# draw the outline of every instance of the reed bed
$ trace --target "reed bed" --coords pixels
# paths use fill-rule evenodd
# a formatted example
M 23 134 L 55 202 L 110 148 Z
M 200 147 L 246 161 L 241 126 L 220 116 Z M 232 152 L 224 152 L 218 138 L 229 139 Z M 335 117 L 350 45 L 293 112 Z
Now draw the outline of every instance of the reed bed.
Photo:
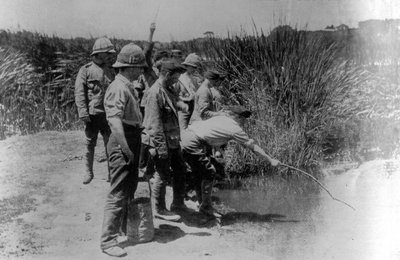
M 400 54 L 398 41 L 395 36 L 382 41 L 367 33 L 344 33 L 329 34 L 292 29 L 288 26 L 280 26 L 266 35 L 255 28 L 254 35 L 243 34 L 222 39 L 210 37 L 184 42 L 158 43 L 164 49 L 178 48 L 187 53 L 196 52 L 203 57 L 208 65 L 226 72 L 229 78 L 222 90 L 228 104 L 241 104 L 253 110 L 254 114 L 246 126 L 246 131 L 269 153 L 281 161 L 299 168 L 312 171 L 319 167 L 322 159 L 340 156 L 343 150 L 354 154 L 367 147 L 381 146 L 388 157 L 398 146 L 398 121 L 400 117 L 398 58 Z M 79 67 L 88 62 L 94 39 L 73 38 L 67 39 L 24 31 L 15 33 L 0 31 L 0 135 L 0 139 L 13 132 L 25 134 L 45 130 L 63 130 L 80 128 L 73 96 L 73 86 Z M 227 149 L 227 171 L 244 177 L 248 173 L 268 175 L 276 171 L 242 147 L 232 144 Z M 112 39 L 118 51 L 128 40 Z M 143 47 L 144 42 L 135 42 Z
M 246 106 L 255 112 L 245 130 L 268 152 L 274 157 L 288 164 L 310 170 L 317 168 L 324 155 L 324 148 L 327 144 L 325 136 L 329 133 L 333 126 L 343 124 L 355 117 L 357 113 L 365 109 L 365 105 L 359 95 L 361 90 L 370 77 L 370 73 L 350 60 L 342 57 L 343 50 L 338 44 L 326 42 L 324 38 L 308 34 L 304 31 L 290 30 L 275 30 L 267 37 L 263 35 L 249 36 L 238 36 L 225 40 L 211 39 L 213 50 L 209 55 L 216 62 L 215 66 L 229 74 L 229 82 L 223 91 L 232 103 L 241 104 Z M 228 153 L 228 170 L 242 175 L 247 172 L 257 172 L 262 175 L 274 172 L 267 164 L 240 146 L 234 145 Z

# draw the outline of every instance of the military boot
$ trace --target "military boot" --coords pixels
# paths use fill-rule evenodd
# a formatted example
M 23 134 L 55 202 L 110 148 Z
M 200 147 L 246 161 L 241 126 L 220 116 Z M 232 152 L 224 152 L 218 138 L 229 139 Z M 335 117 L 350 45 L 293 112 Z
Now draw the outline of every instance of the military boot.
M 185 187 L 184 178 L 181 177 L 183 176 L 179 176 L 175 175 L 173 179 L 173 199 L 172 203 L 170 207 L 171 211 L 172 211 L 179 214 L 180 213 L 188 212 L 189 210 L 185 204 L 184 202 L 185 192 Z
M 94 176 L 93 171 L 94 152 L 94 149 L 88 149 L 86 153 L 85 154 L 85 173 L 83 179 L 83 184 L 89 184 L 92 180 Z
M 154 208 L 154 217 L 157 218 L 165 220 L 170 221 L 176 222 L 180 220 L 180 216 L 175 214 L 170 211 L 166 210 L 165 197 L 166 189 L 165 185 L 163 185 L 160 177 L 158 173 L 157 175 L 156 173 L 152 191 L 153 193 L 155 207 Z
M 200 205 L 199 212 L 207 216 L 212 217 L 220 217 L 222 216 L 218 213 L 216 211 L 213 207 L 212 204 L 211 196 L 212 192 L 213 182 L 209 180 L 203 180 L 201 184 L 201 189 L 202 195 L 201 193 L 202 198 L 202 202 Z

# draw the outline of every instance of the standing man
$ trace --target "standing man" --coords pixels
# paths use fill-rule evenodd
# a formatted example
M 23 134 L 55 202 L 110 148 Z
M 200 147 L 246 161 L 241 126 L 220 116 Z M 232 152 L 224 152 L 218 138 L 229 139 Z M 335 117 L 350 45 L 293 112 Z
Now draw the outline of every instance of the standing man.
M 93 165 L 95 148 L 99 131 L 103 137 L 105 148 L 107 145 L 110 133 L 110 129 L 107 123 L 106 116 L 103 103 L 104 99 L 104 95 L 109 85 L 114 79 L 114 71 L 111 66 L 114 61 L 115 51 L 114 47 L 110 40 L 106 38 L 100 38 L 95 41 L 91 55 L 93 61 L 81 67 L 77 76 L 75 84 L 75 102 L 78 109 L 79 118 L 84 122 L 85 126 L 86 143 L 85 162 L 86 171 L 83 180 L 83 184 L 89 184 L 94 177 L 93 170 Z
M 159 78 L 149 90 L 146 98 L 144 123 L 144 134 L 142 143 L 149 147 L 149 152 L 154 160 L 156 172 L 154 177 L 153 192 L 155 208 L 154 216 L 161 219 L 172 221 L 178 221 L 181 217 L 166 209 L 165 197 L 166 187 L 171 167 L 173 171 L 172 181 L 173 193 L 173 201 L 171 205 L 171 210 L 185 208 L 184 201 L 184 180 L 186 169 L 182 156 L 180 145 L 180 131 L 178 117 L 178 98 L 174 92 L 174 84 L 176 84 L 181 73 L 185 71 L 184 67 L 172 59 L 171 61 L 162 62 Z
M 171 54 L 172 60 L 173 58 L 176 62 L 181 63 L 183 62 L 183 54 L 182 50 L 178 49 L 173 49 L 172 51 L 171 49 Z
M 128 206 L 136 191 L 138 179 L 138 165 L 141 142 L 142 120 L 142 116 L 140 112 L 138 94 L 134 88 L 133 81 L 137 80 L 147 66 L 142 49 L 134 44 L 128 44 L 123 47 L 118 55 L 117 60 L 113 67 L 120 71 L 109 87 L 105 95 L 104 104 L 108 122 L 111 129 L 111 136 L 108 144 L 111 184 L 109 192 L 107 196 L 104 212 L 101 240 L 101 248 L 104 253 L 113 256 L 122 256 L 126 254 L 125 250 L 118 246 L 117 238 L 120 231 L 126 228 L 121 226 L 126 222 L 121 220 L 125 214 L 130 214 Z
M 153 37 L 156 26 L 153 22 L 150 27 L 150 31 L 148 43 L 144 51 L 146 62 L 148 66 L 144 71 L 143 75 L 139 78 L 139 82 L 142 87 L 140 106 L 141 111 L 143 116 L 145 113 L 145 106 L 147 94 L 150 87 L 155 83 L 159 76 L 159 70 L 161 66 L 161 62 L 167 60 L 170 54 L 166 51 L 157 51 L 153 58 L 153 48 L 154 46 Z M 141 145 L 140 160 L 139 164 L 140 170 L 146 178 L 150 178 L 154 173 L 154 164 L 148 150 L 149 147 L 145 145 Z
M 218 98 L 214 96 L 212 88 L 217 89 L 225 79 L 225 75 L 215 70 L 209 70 L 204 75 L 206 79 L 204 81 L 195 94 L 194 99 L 194 110 L 190 122 L 196 121 L 203 120 L 219 115 L 223 115 L 223 111 L 217 111 L 216 98 Z
M 254 140 L 249 138 L 242 128 L 245 121 L 252 113 L 240 106 L 234 106 L 225 111 L 225 115 L 213 117 L 203 121 L 197 121 L 190 125 L 187 130 L 182 133 L 182 139 L 181 144 L 184 157 L 194 173 L 201 179 L 201 194 L 197 194 L 200 204 L 199 211 L 205 215 L 211 217 L 215 216 L 215 211 L 212 205 L 211 196 L 213 181 L 216 173 L 216 169 L 211 162 L 211 155 L 210 151 L 212 146 L 216 147 L 225 145 L 231 140 L 235 141 L 249 149 L 262 158 L 266 159 L 273 166 L 277 166 L 280 162 L 266 154 L 263 149 L 256 144 Z
M 181 129 L 186 129 L 189 123 L 194 107 L 194 97 L 196 92 L 199 87 L 198 80 L 198 76 L 201 76 L 199 71 L 201 67 L 201 59 L 196 53 L 190 53 L 182 64 L 186 67 L 186 72 L 181 75 L 178 82 L 179 90 L 179 95 L 180 99 L 188 105 L 190 111 L 186 112 L 180 111 L 179 114 L 179 121 Z

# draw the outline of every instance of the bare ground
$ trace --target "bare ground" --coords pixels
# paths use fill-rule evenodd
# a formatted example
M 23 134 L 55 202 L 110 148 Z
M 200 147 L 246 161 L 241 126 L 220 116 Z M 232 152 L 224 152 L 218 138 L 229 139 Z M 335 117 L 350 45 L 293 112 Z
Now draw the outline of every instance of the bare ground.
M 83 185 L 81 181 L 84 170 L 83 154 L 84 150 L 84 136 L 82 131 L 61 132 L 43 132 L 36 135 L 13 137 L 0 142 L 0 208 L 2 213 L 0 217 L 0 259 L 111 259 L 100 251 L 99 242 L 106 191 L 109 185 L 106 181 L 106 163 L 95 162 L 95 179 L 88 185 Z M 126 247 L 128 254 L 127 259 L 265 259 L 266 255 L 261 255 L 242 245 L 241 241 L 246 239 L 246 232 L 237 232 L 237 238 L 229 241 L 225 239 L 225 234 L 236 237 L 236 231 L 228 227 L 220 228 L 217 224 L 204 227 L 196 225 L 189 221 L 174 223 L 155 220 L 156 234 L 153 242 Z M 102 140 L 99 138 L 96 154 L 97 159 L 103 153 Z M 145 193 L 147 186 L 142 184 L 138 189 L 138 193 Z M 194 203 L 187 202 L 188 206 L 194 208 Z

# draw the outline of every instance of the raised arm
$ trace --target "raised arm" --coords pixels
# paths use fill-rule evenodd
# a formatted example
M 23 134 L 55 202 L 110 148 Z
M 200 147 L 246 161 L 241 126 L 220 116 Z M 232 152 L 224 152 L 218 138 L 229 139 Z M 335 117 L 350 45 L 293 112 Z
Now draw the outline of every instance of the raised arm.
M 155 23 L 152 23 L 150 26 L 150 31 L 149 35 L 148 42 L 144 50 L 145 57 L 146 61 L 147 62 L 149 67 L 151 68 L 152 64 L 151 57 L 152 59 L 152 53 L 154 46 L 153 37 L 156 27 L 155 28 Z

